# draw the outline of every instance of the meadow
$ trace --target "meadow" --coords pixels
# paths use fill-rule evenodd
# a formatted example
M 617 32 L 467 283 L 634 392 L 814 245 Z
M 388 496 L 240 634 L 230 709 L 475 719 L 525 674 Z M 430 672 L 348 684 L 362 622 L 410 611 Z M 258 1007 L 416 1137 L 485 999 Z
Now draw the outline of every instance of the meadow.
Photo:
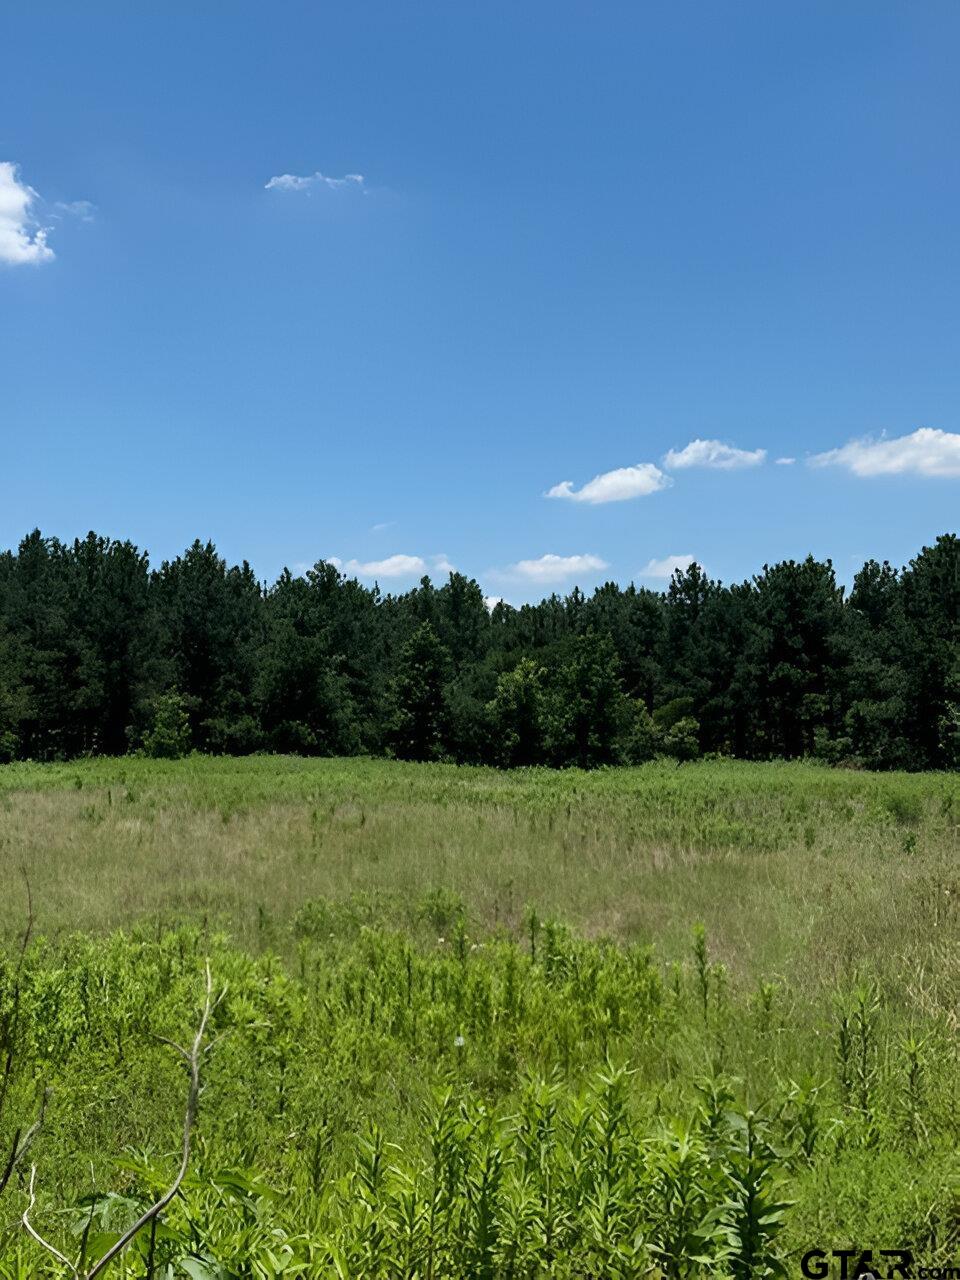
M 928 1266 L 960 1264 L 960 1068 L 956 1059 L 960 994 L 960 791 L 955 774 L 870 774 L 806 764 L 672 763 L 593 771 L 501 770 L 369 760 L 191 757 L 176 762 L 129 758 L 0 767 L 0 931 L 4 944 L 0 1029 L 13 1066 L 0 1105 L 0 1162 L 42 1114 L 40 1126 L 0 1196 L 0 1278 L 85 1274 L 174 1176 L 188 1082 L 172 1042 L 190 1043 L 203 1005 L 205 963 L 220 999 L 212 1011 L 188 1172 L 175 1198 L 108 1270 L 114 1276 L 602 1277 L 795 1274 L 806 1249 L 909 1247 Z M 33 936 L 18 974 L 17 943 L 27 917 L 25 870 L 33 902 Z M 33 1228 L 69 1260 L 60 1263 L 22 1228 L 24 1209 Z

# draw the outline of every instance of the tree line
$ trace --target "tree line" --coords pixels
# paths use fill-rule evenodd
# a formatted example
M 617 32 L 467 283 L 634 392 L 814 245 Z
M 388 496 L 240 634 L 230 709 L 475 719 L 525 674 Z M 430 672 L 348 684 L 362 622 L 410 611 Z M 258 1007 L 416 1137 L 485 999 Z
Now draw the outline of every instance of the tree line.
M 457 573 L 397 595 L 366 587 L 322 560 L 300 577 L 285 570 L 273 585 L 261 584 L 248 564 L 228 565 L 212 544 L 199 542 L 156 569 L 133 543 L 90 534 L 69 544 L 34 531 L 13 551 L 0 552 L 0 761 L 63 759 L 94 753 L 176 756 L 192 750 L 221 753 L 382 754 L 411 759 L 518 765 L 584 766 L 716 753 L 751 759 L 814 757 L 872 768 L 956 768 L 960 762 L 960 538 L 944 534 L 901 569 L 869 560 L 846 592 L 828 560 L 782 561 L 739 584 L 723 585 L 695 564 L 675 574 L 665 592 L 607 582 L 589 596 L 578 590 L 517 608 L 501 603 L 488 609 L 479 584 Z

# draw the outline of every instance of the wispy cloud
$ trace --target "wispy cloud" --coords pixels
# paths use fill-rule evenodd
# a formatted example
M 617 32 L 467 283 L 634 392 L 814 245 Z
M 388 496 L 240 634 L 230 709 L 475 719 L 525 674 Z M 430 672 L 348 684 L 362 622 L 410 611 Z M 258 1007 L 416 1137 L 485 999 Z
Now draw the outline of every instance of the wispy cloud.
M 780 457 L 775 460 L 775 465 L 782 466 L 790 466 L 795 464 L 796 460 L 794 457 L 788 456 Z
M 684 571 L 694 563 L 694 556 L 686 554 L 669 555 L 661 559 L 651 559 L 645 567 L 636 575 L 642 579 L 670 580 L 677 570 Z
M 47 231 L 38 225 L 31 209 L 38 197 L 32 188 L 21 182 L 17 166 L 11 162 L 0 162 L 0 262 L 14 265 L 37 264 L 50 261 L 56 256 L 47 243 Z
M 283 174 L 272 177 L 265 185 L 265 189 L 292 192 L 310 192 L 316 189 L 340 189 L 351 188 L 366 192 L 364 175 L 352 173 L 340 177 L 330 177 L 318 171 L 310 175 Z
M 536 559 L 521 560 L 504 569 L 491 571 L 491 576 L 509 580 L 543 584 L 562 582 L 580 575 L 592 575 L 608 568 L 608 563 L 593 554 L 586 554 L 563 556 L 548 553 Z
M 371 526 L 370 532 L 375 533 L 381 533 L 395 526 L 396 521 L 388 521 L 377 523 Z
M 668 451 L 663 460 L 664 466 L 671 470 L 701 467 L 724 470 L 730 470 L 756 466 L 762 464 L 766 457 L 766 449 L 744 450 L 724 443 L 718 440 L 698 439 L 692 441 L 682 449 Z
M 935 477 L 960 477 L 960 434 L 932 428 L 920 428 L 910 434 L 890 439 L 883 437 L 851 440 L 843 446 L 812 456 L 807 462 L 814 467 L 841 466 L 861 477 L 907 474 Z
M 627 500 L 651 494 L 668 487 L 673 481 L 652 463 L 640 463 L 599 474 L 576 491 L 572 481 L 563 481 L 549 489 L 544 496 L 554 499 L 561 499 L 592 504 L 599 504 Z
M 53 217 L 72 217 L 84 222 L 94 222 L 97 210 L 96 205 L 86 200 L 78 200 L 69 202 L 57 201 L 53 206 Z

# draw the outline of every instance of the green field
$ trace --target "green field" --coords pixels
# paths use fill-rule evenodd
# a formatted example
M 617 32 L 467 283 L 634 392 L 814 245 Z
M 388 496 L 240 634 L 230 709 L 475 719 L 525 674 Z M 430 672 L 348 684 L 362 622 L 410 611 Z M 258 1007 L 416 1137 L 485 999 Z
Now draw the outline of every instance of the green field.
M 207 1061 L 189 1175 L 152 1240 L 143 1232 L 111 1276 L 607 1276 L 768 1275 L 809 1248 L 913 1248 L 924 1261 L 960 1263 L 960 1069 L 956 1063 L 960 977 L 960 789 L 955 775 L 877 775 L 798 764 L 668 763 L 591 773 L 495 770 L 363 760 L 190 758 L 176 763 L 128 759 L 0 767 L 0 922 L 6 953 L 1 1027 L 16 1051 L 12 1086 L 0 1115 L 0 1163 L 48 1089 L 42 1127 L 0 1199 L 0 1276 L 67 1275 L 20 1228 L 31 1162 L 38 1167 L 34 1227 L 86 1268 L 174 1171 L 186 1084 L 173 1052 L 156 1038 L 189 1039 L 201 1005 L 204 959 L 227 993 L 213 1017 L 221 1039 Z M 10 1032 L 16 937 L 25 920 L 25 868 L 36 915 L 14 1036 Z

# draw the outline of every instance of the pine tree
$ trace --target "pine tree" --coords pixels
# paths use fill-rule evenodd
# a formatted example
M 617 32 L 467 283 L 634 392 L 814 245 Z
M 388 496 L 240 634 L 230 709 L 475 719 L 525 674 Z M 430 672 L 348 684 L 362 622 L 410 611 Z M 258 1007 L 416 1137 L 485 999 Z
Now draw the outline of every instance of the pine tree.
M 542 763 L 544 758 L 544 727 L 545 711 L 544 670 L 531 658 L 523 658 L 512 671 L 501 674 L 497 681 L 496 694 L 488 706 L 493 723 L 494 749 L 497 762 L 508 767 Z
M 616 654 L 609 637 L 589 631 L 576 640 L 571 657 L 560 669 L 551 697 L 548 727 L 549 750 L 554 763 L 589 768 L 618 761 L 622 753 L 624 731 L 628 728 L 629 704 L 622 691 Z
M 418 627 L 402 650 L 391 688 L 391 714 L 388 736 L 389 744 L 395 756 L 402 759 L 427 761 L 440 759 L 443 755 L 447 715 L 444 692 L 449 666 L 449 656 L 429 622 L 424 622 Z

